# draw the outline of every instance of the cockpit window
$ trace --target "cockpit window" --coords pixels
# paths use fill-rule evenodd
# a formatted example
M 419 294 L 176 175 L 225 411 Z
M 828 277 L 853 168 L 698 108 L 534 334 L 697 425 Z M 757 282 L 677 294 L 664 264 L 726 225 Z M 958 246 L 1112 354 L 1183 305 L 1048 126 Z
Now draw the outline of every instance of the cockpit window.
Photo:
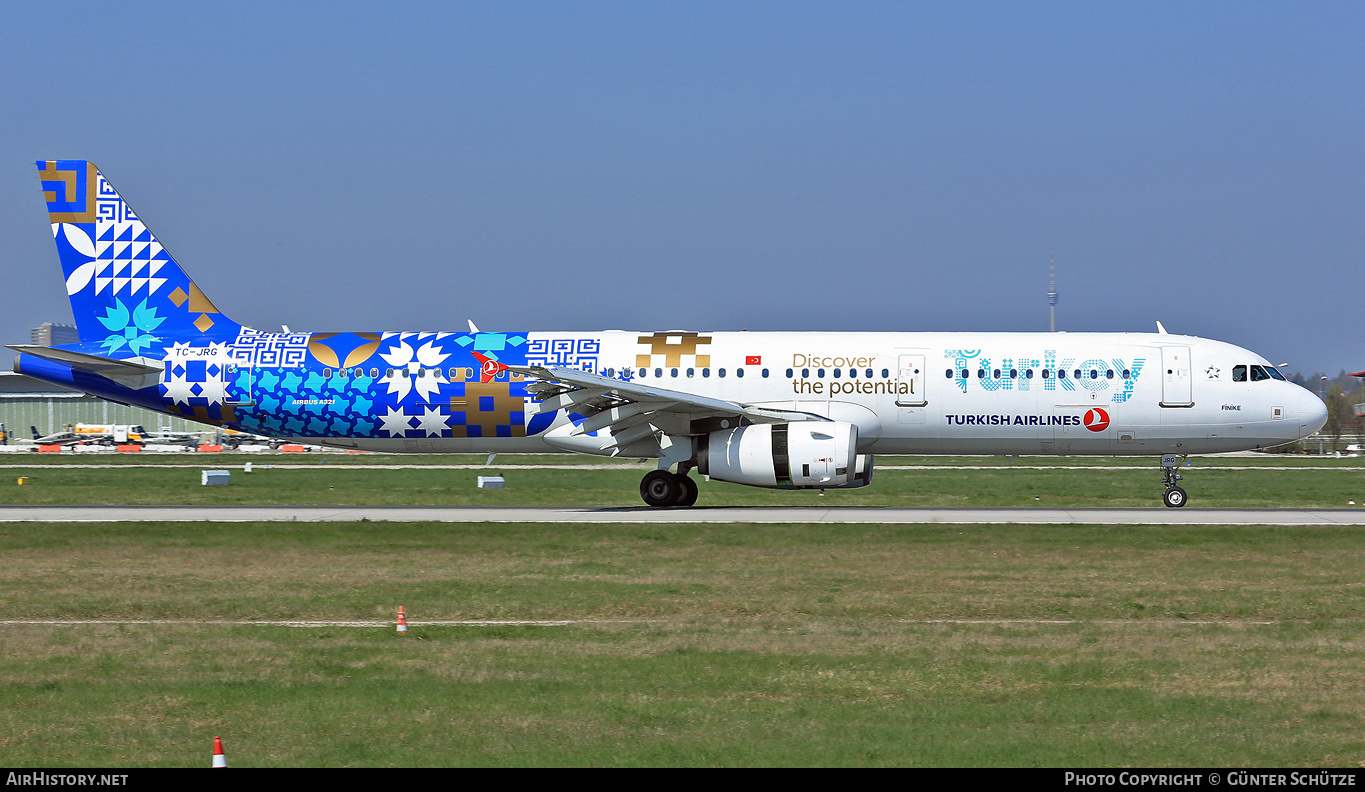
M 1251 381 L 1260 381 L 1272 378 L 1265 368 L 1259 365 L 1253 365 L 1250 367 Z
M 1247 366 L 1243 365 L 1238 365 L 1233 367 L 1232 381 L 1237 382 L 1242 382 L 1247 380 Z
M 1272 378 L 1283 381 L 1287 380 L 1277 368 L 1272 366 L 1266 366 L 1266 371 L 1270 374 Z

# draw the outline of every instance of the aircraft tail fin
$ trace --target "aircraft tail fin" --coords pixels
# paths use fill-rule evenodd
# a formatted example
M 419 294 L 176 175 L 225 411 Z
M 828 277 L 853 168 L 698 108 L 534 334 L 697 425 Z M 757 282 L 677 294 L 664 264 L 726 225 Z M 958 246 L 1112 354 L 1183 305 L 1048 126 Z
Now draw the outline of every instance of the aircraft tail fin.
M 81 160 L 36 161 L 80 341 L 97 344 L 111 354 L 127 350 L 138 355 L 173 338 L 235 336 L 241 326 L 221 313 L 185 273 L 92 162 Z

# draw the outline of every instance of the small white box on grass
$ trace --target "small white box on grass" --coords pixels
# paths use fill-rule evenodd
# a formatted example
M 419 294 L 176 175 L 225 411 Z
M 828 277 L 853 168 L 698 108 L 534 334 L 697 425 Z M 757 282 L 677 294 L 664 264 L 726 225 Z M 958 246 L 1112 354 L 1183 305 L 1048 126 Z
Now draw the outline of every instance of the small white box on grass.
M 500 476 L 481 476 L 477 477 L 477 488 L 501 488 L 505 486 L 504 478 Z
M 230 472 L 226 470 L 203 470 L 201 473 L 201 485 L 205 486 L 216 485 L 228 485 L 230 480 Z

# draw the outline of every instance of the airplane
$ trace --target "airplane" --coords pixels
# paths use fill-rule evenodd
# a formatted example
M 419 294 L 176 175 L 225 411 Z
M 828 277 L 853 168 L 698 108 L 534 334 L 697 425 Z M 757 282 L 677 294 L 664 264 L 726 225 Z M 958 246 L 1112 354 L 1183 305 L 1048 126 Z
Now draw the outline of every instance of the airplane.
M 657 461 L 640 483 L 641 498 L 651 507 L 692 506 L 699 495 L 691 470 L 715 480 L 776 489 L 856 488 L 870 485 L 877 454 L 1081 455 L 1160 456 L 1166 506 L 1183 507 L 1188 499 L 1176 472 L 1181 456 L 1267 448 L 1299 440 L 1323 426 L 1327 408 L 1315 394 L 1286 380 L 1265 358 L 1233 344 L 1158 330 L 1154 333 L 848 333 L 645 331 L 556 332 L 480 331 L 470 322 L 468 332 L 268 332 L 241 325 L 224 314 L 189 277 L 94 164 L 82 159 L 36 162 L 81 343 L 55 347 L 16 345 L 15 371 L 54 384 L 227 429 L 329 447 L 387 452 L 497 453 L 558 451 Z
M 89 439 L 70 430 L 69 425 L 67 431 L 57 432 L 46 435 L 40 433 L 36 426 L 31 425 L 30 428 L 32 437 L 31 442 L 36 445 L 74 445 L 86 443 Z

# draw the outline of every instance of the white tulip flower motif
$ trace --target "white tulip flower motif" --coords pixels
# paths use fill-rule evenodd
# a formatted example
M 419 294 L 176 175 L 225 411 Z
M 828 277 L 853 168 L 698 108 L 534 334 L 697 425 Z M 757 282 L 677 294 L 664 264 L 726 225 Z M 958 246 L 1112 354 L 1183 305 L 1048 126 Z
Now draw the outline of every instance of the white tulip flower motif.
M 428 342 L 415 352 L 406 342 L 400 341 L 397 347 L 386 353 L 381 353 L 381 357 L 396 370 L 395 375 L 387 381 L 389 393 L 397 393 L 397 402 L 402 402 L 410 390 L 414 390 L 425 400 L 429 401 L 432 394 L 438 391 L 443 380 L 437 367 L 450 355 L 442 352 L 434 346 L 434 342 Z M 433 369 L 424 376 L 418 376 L 424 368 Z M 406 370 L 407 376 L 402 375 L 401 370 Z

